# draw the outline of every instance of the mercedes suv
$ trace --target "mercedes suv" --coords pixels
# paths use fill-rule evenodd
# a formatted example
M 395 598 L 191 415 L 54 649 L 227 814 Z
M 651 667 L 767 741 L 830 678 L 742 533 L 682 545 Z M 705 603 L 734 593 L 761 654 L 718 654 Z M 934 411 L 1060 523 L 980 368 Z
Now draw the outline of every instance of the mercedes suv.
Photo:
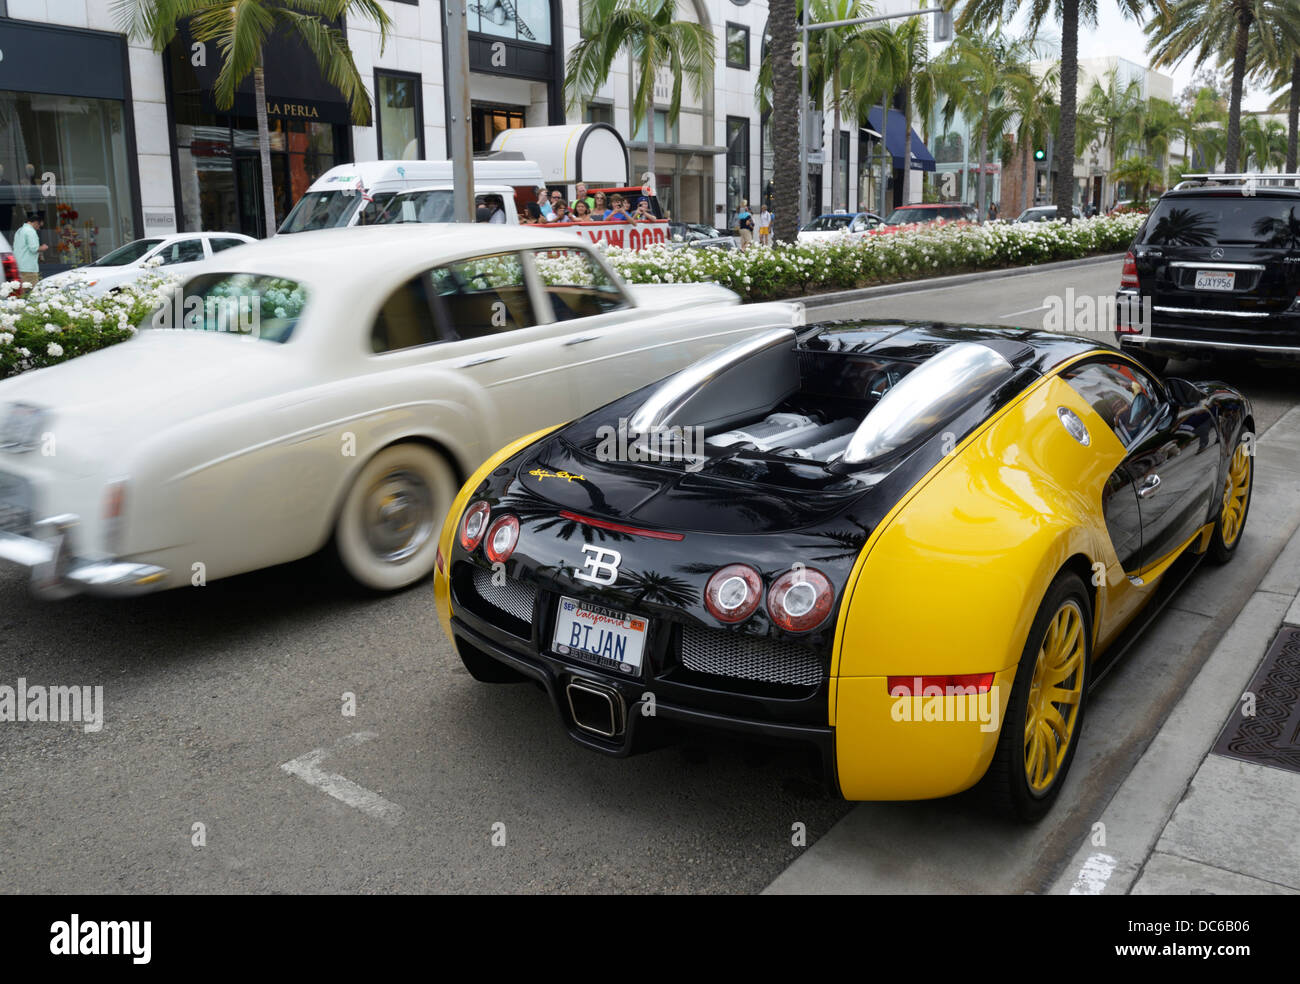
M 1136 235 L 1123 263 L 1118 299 L 1128 314 L 1116 325 L 1121 348 L 1138 356 L 1155 371 L 1161 371 L 1169 358 L 1216 358 L 1234 355 L 1268 361 L 1300 361 L 1300 190 L 1293 177 L 1272 175 L 1207 175 L 1185 180 L 1161 197 Z

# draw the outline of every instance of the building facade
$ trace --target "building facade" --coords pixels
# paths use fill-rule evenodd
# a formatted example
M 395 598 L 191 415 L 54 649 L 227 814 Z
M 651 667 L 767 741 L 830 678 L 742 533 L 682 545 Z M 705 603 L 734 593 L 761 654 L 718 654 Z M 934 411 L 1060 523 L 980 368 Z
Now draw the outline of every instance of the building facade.
M 394 26 L 384 47 L 369 22 L 341 23 L 372 100 L 371 118 L 360 125 L 302 47 L 290 38 L 272 38 L 265 57 L 276 219 L 264 215 L 251 79 L 245 81 L 229 110 L 217 107 L 211 93 L 220 57 L 182 32 L 163 54 L 123 35 L 108 0 L 0 0 L 0 229 L 9 237 L 32 207 L 43 211 L 51 268 L 94 260 L 135 237 L 176 231 L 227 230 L 262 235 L 276 226 L 315 177 L 339 162 L 380 159 L 445 159 L 448 144 L 442 0 L 381 0 Z M 665 110 L 656 112 L 654 185 L 674 219 L 726 226 L 744 201 L 757 211 L 772 180 L 771 123 L 760 111 L 756 90 L 769 17 L 765 0 L 678 0 L 678 17 L 703 24 L 716 38 L 716 69 L 699 93 L 684 85 L 680 117 L 670 125 Z M 584 105 L 565 105 L 565 58 L 580 39 L 579 0 L 473 0 L 468 4 L 473 144 L 482 151 L 503 128 L 586 121 L 609 122 L 630 144 L 633 183 L 645 183 L 649 169 L 644 125 L 633 132 L 629 109 L 635 76 L 621 57 L 606 84 Z M 886 206 L 920 198 L 920 169 L 904 176 L 900 158 L 882 152 L 878 128 L 844 120 L 837 135 L 828 112 L 815 127 L 809 177 L 811 212 L 830 208 L 833 153 L 842 163 L 836 202 L 841 209 L 879 209 L 883 179 Z M 920 0 L 886 0 L 879 11 L 918 9 Z M 669 80 L 656 81 L 656 100 L 667 104 Z

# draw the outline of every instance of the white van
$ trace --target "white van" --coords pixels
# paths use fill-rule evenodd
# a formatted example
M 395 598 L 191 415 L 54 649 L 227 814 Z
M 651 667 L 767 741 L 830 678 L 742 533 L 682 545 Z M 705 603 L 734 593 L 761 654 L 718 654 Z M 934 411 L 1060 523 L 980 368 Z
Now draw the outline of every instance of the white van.
M 317 179 L 295 205 L 278 230 L 280 234 L 374 223 L 394 195 L 401 191 L 441 187 L 452 190 L 452 161 L 369 161 L 333 167 Z M 475 191 L 483 186 L 512 188 L 516 202 L 535 201 L 537 188 L 544 183 L 540 169 L 534 161 L 508 160 L 474 160 Z M 514 221 L 515 206 L 506 202 L 508 221 Z

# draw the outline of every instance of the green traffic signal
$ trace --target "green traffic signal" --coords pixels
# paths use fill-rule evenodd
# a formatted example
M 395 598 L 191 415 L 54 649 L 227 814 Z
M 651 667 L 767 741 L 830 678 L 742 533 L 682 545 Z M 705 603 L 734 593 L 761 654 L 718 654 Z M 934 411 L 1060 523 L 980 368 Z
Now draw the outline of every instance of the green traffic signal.
M 1039 148 L 1034 150 L 1033 156 L 1036 161 L 1040 161 L 1044 160 L 1046 155 L 1044 149 Z

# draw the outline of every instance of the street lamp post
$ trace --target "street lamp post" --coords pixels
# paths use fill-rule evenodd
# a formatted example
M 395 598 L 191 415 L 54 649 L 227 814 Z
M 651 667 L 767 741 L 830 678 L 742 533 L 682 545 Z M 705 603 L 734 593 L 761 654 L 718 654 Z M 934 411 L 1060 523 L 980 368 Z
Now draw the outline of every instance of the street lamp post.
M 832 28 L 858 25 L 933 14 L 944 16 L 947 12 L 942 8 L 925 8 L 918 10 L 812 24 L 808 22 L 808 0 L 804 0 L 800 26 L 801 36 L 801 97 L 799 126 L 800 140 L 800 198 L 799 225 L 801 229 L 808 221 L 807 178 L 808 160 L 808 101 L 809 97 L 808 52 L 809 33 Z M 882 157 L 882 189 L 886 183 L 884 157 Z M 888 94 L 883 104 L 885 114 L 888 110 Z M 882 155 L 887 153 L 882 132 Z M 838 153 L 838 147 L 833 145 L 833 152 Z M 838 133 L 832 138 L 838 142 Z M 910 141 L 910 131 L 905 138 Z M 910 127 L 910 121 L 905 121 L 906 126 Z M 882 190 L 882 207 L 884 201 Z

